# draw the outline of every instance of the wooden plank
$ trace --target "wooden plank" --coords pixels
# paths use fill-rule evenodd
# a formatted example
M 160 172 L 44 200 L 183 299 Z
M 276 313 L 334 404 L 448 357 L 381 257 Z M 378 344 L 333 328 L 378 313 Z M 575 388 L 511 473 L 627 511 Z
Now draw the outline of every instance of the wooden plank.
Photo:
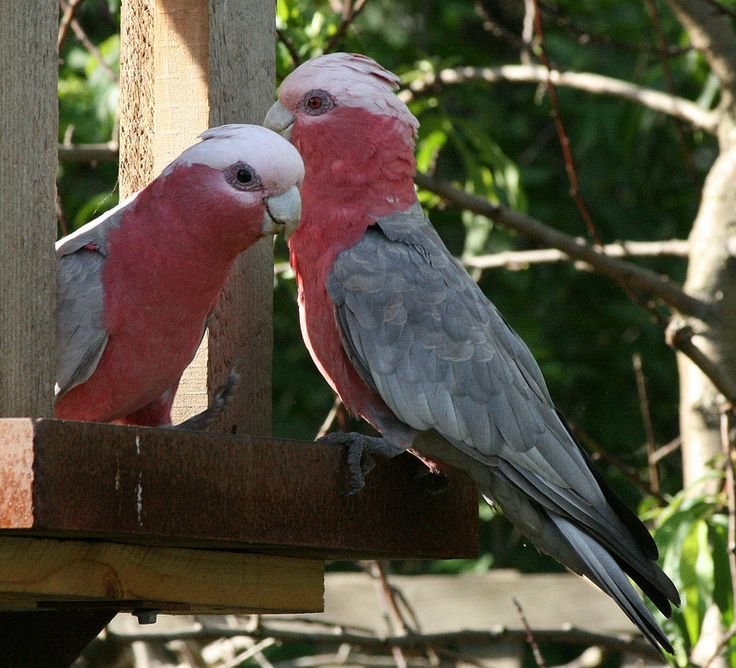
M 146 186 L 154 177 L 152 145 L 154 132 L 153 55 L 153 0 L 121 0 L 120 49 L 119 146 L 119 189 L 121 200 Z
M 271 436 L 272 409 L 271 376 L 273 337 L 273 244 L 271 239 L 263 239 L 248 250 L 237 260 L 210 321 L 207 377 L 210 392 L 226 378 L 233 363 L 239 359 L 239 370 L 244 380 L 227 412 L 210 430 L 264 436 Z M 208 0 L 209 22 L 209 84 L 210 124 L 241 123 L 261 124 L 275 96 L 275 17 L 273 3 L 265 3 L 261 0 L 242 0 L 223 3 L 219 0 Z M 184 397 L 186 388 L 179 393 Z
M 53 244 L 56 235 L 55 194 L 57 127 L 57 82 L 58 60 L 56 46 L 58 3 L 50 0 L 34 3 L 10 3 L 4 6 L 0 29 L 0 177 L 0 238 L 2 242 L 2 260 L 0 264 L 0 340 L 2 347 L 0 358 L 0 416 L 51 415 L 54 372 L 54 349 L 55 267 Z
M 424 467 L 410 454 L 378 465 L 361 494 L 344 497 L 347 478 L 342 447 L 206 433 L 48 420 L 0 419 L 0 526 L 4 530 L 31 531 L 36 535 L 103 538 L 180 547 L 195 546 L 274 551 L 299 556 L 429 558 L 472 557 L 477 551 L 477 493 L 473 484 L 461 473 L 451 472 L 448 489 L 442 494 L 427 493 L 423 480 L 415 477 Z
M 562 630 L 573 627 L 604 634 L 638 633 L 634 626 L 612 600 L 583 578 L 567 573 L 529 574 L 507 569 L 480 574 L 468 573 L 457 576 L 435 575 L 408 576 L 391 574 L 390 580 L 415 612 L 419 626 L 427 634 L 458 633 L 468 631 L 486 631 L 496 628 L 524 630 L 523 624 L 513 600 L 518 600 L 532 629 Z M 326 576 L 324 613 L 309 616 L 310 622 L 336 623 L 370 630 L 380 635 L 389 633 L 374 583 L 367 575 L 354 573 L 334 573 Z
M 0 537 L 0 609 L 6 599 L 9 607 L 17 609 L 23 600 L 27 609 L 66 607 L 76 609 L 95 606 L 127 610 L 147 609 L 173 612 L 212 613 L 321 611 L 323 603 L 323 561 L 233 552 L 166 548 L 115 543 L 11 537 Z

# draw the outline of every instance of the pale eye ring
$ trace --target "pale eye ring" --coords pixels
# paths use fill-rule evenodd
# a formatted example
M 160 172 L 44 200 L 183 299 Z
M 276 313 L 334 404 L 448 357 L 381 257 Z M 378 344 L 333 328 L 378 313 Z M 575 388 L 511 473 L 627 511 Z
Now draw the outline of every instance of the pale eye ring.
M 261 181 L 256 171 L 249 164 L 239 161 L 228 167 L 225 171 L 225 177 L 228 183 L 234 188 L 238 190 L 257 190 L 261 185 Z
M 302 107 L 305 113 L 309 115 L 320 115 L 332 109 L 335 105 L 335 100 L 330 94 L 323 90 L 319 89 L 314 89 L 307 92 L 302 99 Z

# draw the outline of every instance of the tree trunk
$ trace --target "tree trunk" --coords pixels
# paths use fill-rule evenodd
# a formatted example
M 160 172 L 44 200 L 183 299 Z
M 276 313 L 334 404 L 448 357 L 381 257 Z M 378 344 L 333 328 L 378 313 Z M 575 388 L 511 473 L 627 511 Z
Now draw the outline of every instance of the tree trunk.
M 721 85 L 720 121 L 718 125 L 719 155 L 706 178 L 699 210 L 690 237 L 690 253 L 685 291 L 715 305 L 715 315 L 707 321 L 692 319 L 689 323 L 696 335 L 693 340 L 702 351 L 729 376 L 736 377 L 736 289 L 736 264 L 732 256 L 736 254 L 736 119 L 736 32 L 727 13 L 715 11 L 711 3 L 701 0 L 668 0 L 671 8 L 688 33 L 693 46 L 707 59 Z M 704 479 L 721 454 L 720 413 L 722 398 L 709 380 L 682 354 L 677 357 L 681 386 L 680 414 L 683 455 L 684 484 L 694 493 L 717 490 L 719 483 L 717 479 Z
M 706 180 L 699 211 L 690 236 L 690 254 L 685 291 L 716 305 L 715 317 L 708 322 L 696 320 L 689 323 L 695 332 L 694 342 L 713 361 L 730 375 L 736 378 L 736 289 L 736 262 L 733 258 L 736 247 L 736 143 L 733 138 L 728 145 L 724 145 Z M 680 416 L 683 445 L 684 486 L 696 485 L 693 491 L 715 491 L 719 483 L 717 479 L 703 480 L 715 460 L 721 456 L 720 413 L 722 399 L 713 384 L 681 353 L 678 358 L 681 387 Z

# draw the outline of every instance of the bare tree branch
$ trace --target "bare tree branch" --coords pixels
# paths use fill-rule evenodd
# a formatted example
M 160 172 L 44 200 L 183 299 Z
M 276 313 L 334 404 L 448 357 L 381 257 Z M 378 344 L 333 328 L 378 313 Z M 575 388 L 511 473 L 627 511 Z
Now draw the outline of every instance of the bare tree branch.
M 643 291 L 663 301 L 681 314 L 694 316 L 707 321 L 713 309 L 711 305 L 686 293 L 667 277 L 617 258 L 607 256 L 598 249 L 579 239 L 558 231 L 529 216 L 492 203 L 485 199 L 456 188 L 450 184 L 425 174 L 417 173 L 415 180 L 418 186 L 431 191 L 455 205 L 491 219 L 530 238 L 563 251 L 571 258 L 585 262 L 597 272 L 618 281 L 623 279 L 631 288 Z
M 62 6 L 63 13 L 60 22 L 57 40 L 57 50 L 59 52 L 63 43 L 76 10 L 83 0 L 70 0 L 66 6 Z
M 726 369 L 713 361 L 699 348 L 695 344 L 691 338 L 696 334 L 690 325 L 684 325 L 674 319 L 666 333 L 666 339 L 669 346 L 687 356 L 700 370 L 723 396 L 732 404 L 736 405 L 736 381 L 727 373 Z
M 552 69 L 544 47 L 544 35 L 539 4 L 539 0 L 531 0 L 531 9 L 533 30 L 536 36 L 536 44 L 539 57 L 547 72 L 548 77 L 545 83 L 548 93 L 555 129 L 557 133 L 570 188 L 569 192 L 586 226 L 589 235 L 596 246 L 601 247 L 603 243 L 593 221 L 586 203 L 581 192 L 574 159 L 560 110 L 560 106 L 555 85 L 551 80 Z M 527 14 L 531 12 L 527 5 Z
M 98 48 L 89 38 L 86 33 L 77 20 L 73 15 L 75 9 L 69 8 L 69 4 L 64 0 L 59 0 L 60 6 L 65 15 L 70 12 L 69 24 L 76 37 L 89 53 L 93 55 L 105 73 L 114 81 L 118 82 L 118 76 L 108 64 L 105 60 L 102 54 Z
M 661 488 L 659 472 L 657 465 L 653 461 L 653 457 L 656 451 L 656 444 L 652 419 L 651 414 L 651 410 L 644 371 L 640 353 L 635 352 L 632 358 L 632 363 L 634 371 L 643 425 L 646 438 L 647 458 L 650 484 L 652 489 L 656 494 L 660 493 Z
M 334 50 L 344 37 L 348 29 L 366 5 L 367 0 L 343 0 L 342 19 L 336 31 L 324 47 L 324 52 L 329 53 Z
M 670 6 L 679 20 L 687 31 L 694 47 L 702 52 L 724 89 L 730 92 L 731 104 L 736 96 L 736 34 L 730 16 L 721 11 L 710 2 L 702 0 L 667 0 Z
M 118 159 L 118 144 L 114 141 L 110 141 L 105 143 L 91 144 L 60 144 L 58 147 L 58 157 L 60 161 L 89 163 L 98 162 L 110 162 Z
M 463 83 L 469 81 L 533 83 L 545 83 L 549 81 L 558 86 L 574 88 L 592 93 L 616 96 L 638 103 L 648 108 L 683 120 L 695 127 L 714 134 L 718 127 L 719 116 L 717 112 L 704 109 L 698 105 L 686 99 L 644 87 L 625 81 L 593 73 L 550 70 L 540 65 L 505 65 L 496 67 L 470 67 L 448 68 L 412 81 L 407 90 L 402 91 L 400 97 L 406 102 L 435 88 Z
M 485 270 L 495 268 L 503 268 L 509 270 L 522 270 L 533 264 L 548 264 L 570 260 L 570 255 L 554 248 L 514 251 L 504 251 L 485 255 L 462 257 L 462 263 L 468 268 Z M 688 258 L 689 244 L 687 240 L 674 239 L 653 242 L 639 241 L 622 241 L 604 245 L 601 250 L 607 257 L 662 257 L 666 256 Z
M 525 629 L 494 628 L 487 631 L 468 630 L 456 632 L 382 636 L 353 632 L 332 626 L 325 630 L 291 628 L 288 620 L 275 623 L 264 622 L 255 630 L 245 626 L 209 625 L 157 633 L 152 631 L 138 632 L 119 631 L 108 628 L 106 637 L 115 642 L 129 642 L 140 640 L 155 642 L 178 640 L 191 640 L 240 636 L 249 636 L 255 639 L 273 638 L 283 642 L 312 642 L 325 646 L 332 646 L 347 643 L 361 646 L 365 649 L 378 649 L 386 651 L 392 646 L 420 649 L 429 645 L 436 647 L 449 646 L 494 644 L 508 642 L 526 642 L 527 633 Z M 645 658 L 660 659 L 661 655 L 655 648 L 641 638 L 626 634 L 608 635 L 596 633 L 573 627 L 554 629 L 533 629 L 538 643 L 556 643 L 586 646 L 597 645 L 610 651 L 629 652 Z

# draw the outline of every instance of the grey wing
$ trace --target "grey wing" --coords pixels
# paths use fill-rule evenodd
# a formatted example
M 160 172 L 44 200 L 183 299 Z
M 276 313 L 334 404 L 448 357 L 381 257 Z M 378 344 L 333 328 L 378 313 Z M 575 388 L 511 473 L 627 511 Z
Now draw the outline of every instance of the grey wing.
M 86 381 L 93 373 L 104 351 L 108 338 L 103 322 L 103 298 L 102 269 L 105 257 L 97 251 L 81 249 L 73 253 L 60 257 L 57 262 L 56 358 L 56 393 L 57 399 L 73 387 Z
M 104 302 L 102 272 L 107 252 L 107 237 L 111 228 L 118 226 L 126 210 L 134 199 L 135 194 L 95 220 L 56 243 L 57 268 L 56 349 L 56 399 L 73 387 L 86 381 L 94 371 L 107 345 L 108 333 L 104 326 Z
M 611 526 L 625 530 L 611 508 L 584 455 L 555 411 L 540 371 L 529 350 L 442 243 L 417 204 L 409 210 L 379 220 L 356 245 L 338 255 L 327 284 L 345 349 L 358 370 L 400 419 L 418 431 L 433 429 L 465 454 L 490 466 L 500 476 L 543 506 L 583 523 L 598 535 L 607 535 L 606 542 L 617 539 Z

